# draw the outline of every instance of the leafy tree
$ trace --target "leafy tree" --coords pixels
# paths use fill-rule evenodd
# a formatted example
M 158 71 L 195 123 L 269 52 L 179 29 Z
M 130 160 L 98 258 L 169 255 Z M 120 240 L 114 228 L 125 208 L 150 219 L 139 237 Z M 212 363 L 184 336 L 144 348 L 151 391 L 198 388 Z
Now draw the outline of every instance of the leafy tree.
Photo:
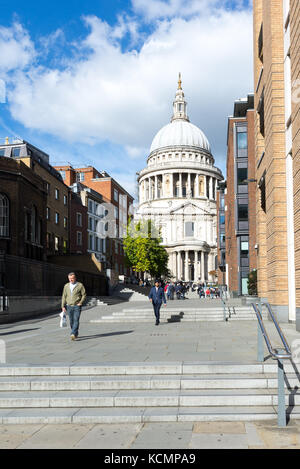
M 126 264 L 137 272 L 149 272 L 152 277 L 158 277 L 162 275 L 168 275 L 168 271 L 167 267 L 168 261 L 168 255 L 163 245 L 162 247 L 160 234 L 151 220 L 147 220 L 145 221 L 140 221 L 135 224 L 132 222 L 128 225 L 127 234 L 123 241 L 126 258 Z

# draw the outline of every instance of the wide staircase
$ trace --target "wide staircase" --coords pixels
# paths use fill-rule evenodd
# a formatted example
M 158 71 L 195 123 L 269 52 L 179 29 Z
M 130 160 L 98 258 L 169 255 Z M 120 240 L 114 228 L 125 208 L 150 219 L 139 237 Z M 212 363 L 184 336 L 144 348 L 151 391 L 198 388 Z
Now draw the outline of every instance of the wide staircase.
M 227 421 L 263 420 L 276 419 L 277 407 L 277 364 L 272 361 L 267 363 L 176 362 L 160 363 L 141 362 L 137 363 L 103 363 L 95 365 L 51 366 L 17 366 L 0 365 L 0 423 L 7 424 L 52 423 L 115 423 L 138 422 Z M 299 381 L 295 368 L 288 363 L 285 367 L 287 385 L 285 397 L 288 417 L 300 419 L 300 396 L 298 392 Z
M 127 285 L 121 284 L 116 286 L 112 294 L 112 295 L 92 297 L 89 297 L 87 301 L 87 306 L 113 306 L 120 303 L 141 301 L 145 301 L 147 299 L 149 292 L 149 287 L 140 287 L 136 285 Z
M 220 299 L 196 299 L 191 301 L 187 299 L 185 300 L 169 300 L 166 308 L 162 305 L 160 313 L 161 322 L 172 322 L 225 321 L 243 321 L 256 320 L 256 315 L 251 305 L 243 305 L 240 303 L 230 301 L 223 304 Z M 146 298 L 145 303 L 139 307 L 134 307 L 126 306 L 120 311 L 116 311 L 100 313 L 99 317 L 91 322 L 100 323 L 134 323 L 153 322 L 154 315 L 152 306 Z M 267 319 L 268 314 L 265 308 L 263 310 L 263 319 Z

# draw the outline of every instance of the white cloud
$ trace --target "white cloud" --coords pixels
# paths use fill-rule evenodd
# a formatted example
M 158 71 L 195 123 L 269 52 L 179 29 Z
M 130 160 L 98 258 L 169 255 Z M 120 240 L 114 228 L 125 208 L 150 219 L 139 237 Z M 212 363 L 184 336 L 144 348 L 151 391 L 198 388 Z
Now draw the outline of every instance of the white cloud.
M 29 36 L 28 32 L 18 23 L 14 23 L 11 28 L 5 27 L 0 27 L 0 72 L 4 77 L 6 72 L 20 68 L 22 69 L 32 62 L 35 56 L 35 52 L 34 45 Z
M 165 6 L 174 12 L 181 5 L 185 13 L 206 5 L 205 17 L 201 14 L 188 17 L 174 17 L 155 22 L 153 31 L 138 50 L 130 49 L 122 50 L 122 39 L 126 35 L 131 35 L 132 43 L 139 40 L 137 19 L 121 16 L 117 25 L 112 27 L 95 16 L 84 18 L 89 31 L 84 40 L 75 44 L 78 54 L 73 59 L 62 57 L 64 66 L 59 68 L 32 65 L 27 71 L 18 71 L 9 90 L 9 106 L 13 117 L 28 128 L 52 134 L 68 141 L 95 144 L 102 141 L 109 141 L 125 147 L 130 158 L 141 157 L 141 166 L 145 164 L 146 157 L 145 148 L 149 148 L 155 133 L 170 120 L 172 112 L 172 102 L 176 91 L 178 71 L 182 72 L 184 89 L 188 103 L 188 111 L 191 121 L 202 128 L 209 138 L 213 151 L 218 155 L 226 152 L 226 129 L 227 115 L 232 112 L 234 100 L 252 92 L 252 14 L 247 11 L 229 11 L 219 9 L 217 14 L 206 6 L 218 4 L 217 0 L 201 0 L 184 2 L 172 0 Z M 27 42 L 29 52 L 34 50 L 28 35 L 23 30 L 20 46 Z M 134 5 L 137 10 L 147 4 L 142 0 L 134 0 Z M 155 9 L 161 6 L 159 1 L 146 2 Z

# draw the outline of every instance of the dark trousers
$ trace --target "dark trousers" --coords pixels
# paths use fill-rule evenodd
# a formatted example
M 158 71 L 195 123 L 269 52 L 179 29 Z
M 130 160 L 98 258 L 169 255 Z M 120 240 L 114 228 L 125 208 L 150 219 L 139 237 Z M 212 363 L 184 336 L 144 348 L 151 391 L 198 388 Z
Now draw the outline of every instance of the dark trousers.
M 160 310 L 162 303 L 154 303 L 153 301 L 153 306 L 154 312 L 156 319 L 157 322 L 159 322 L 160 318 Z
M 67 312 L 69 316 L 71 330 L 71 334 L 74 334 L 76 338 L 78 336 L 79 324 L 80 317 L 81 313 L 81 307 L 79 306 L 71 306 L 67 305 Z

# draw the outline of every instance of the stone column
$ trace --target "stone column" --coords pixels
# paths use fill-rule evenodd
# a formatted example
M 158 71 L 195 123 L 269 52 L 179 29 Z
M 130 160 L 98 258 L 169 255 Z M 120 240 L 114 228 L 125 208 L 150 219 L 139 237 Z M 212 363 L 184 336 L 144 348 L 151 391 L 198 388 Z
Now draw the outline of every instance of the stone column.
M 194 252 L 194 279 L 197 283 L 199 280 L 199 275 L 200 277 L 199 270 L 199 253 L 196 249 Z
M 195 174 L 195 182 L 196 180 L 195 189 L 195 195 L 194 195 L 197 199 L 200 195 L 199 190 L 199 174 Z
M 174 196 L 174 182 L 173 173 L 170 173 L 170 197 L 173 198 Z
M 188 173 L 187 180 L 187 194 L 190 195 L 191 195 L 191 173 Z
M 213 199 L 213 190 L 212 181 L 212 177 L 210 177 L 209 180 L 209 199 Z
M 181 280 L 182 275 L 181 268 L 181 251 L 178 251 L 177 254 L 177 279 L 180 280 Z
M 158 177 L 156 174 L 154 180 L 155 181 L 154 184 L 155 184 L 154 191 L 154 198 L 157 199 L 158 197 Z
M 204 176 L 203 180 L 204 184 L 204 197 L 207 198 L 207 176 Z
M 182 173 L 179 173 L 179 197 L 182 197 Z
M 205 280 L 205 274 L 204 257 L 204 251 L 201 251 L 201 282 L 204 282 Z
M 185 281 L 189 281 L 189 273 L 188 256 L 189 253 L 186 249 L 185 254 L 185 270 L 184 279 Z

